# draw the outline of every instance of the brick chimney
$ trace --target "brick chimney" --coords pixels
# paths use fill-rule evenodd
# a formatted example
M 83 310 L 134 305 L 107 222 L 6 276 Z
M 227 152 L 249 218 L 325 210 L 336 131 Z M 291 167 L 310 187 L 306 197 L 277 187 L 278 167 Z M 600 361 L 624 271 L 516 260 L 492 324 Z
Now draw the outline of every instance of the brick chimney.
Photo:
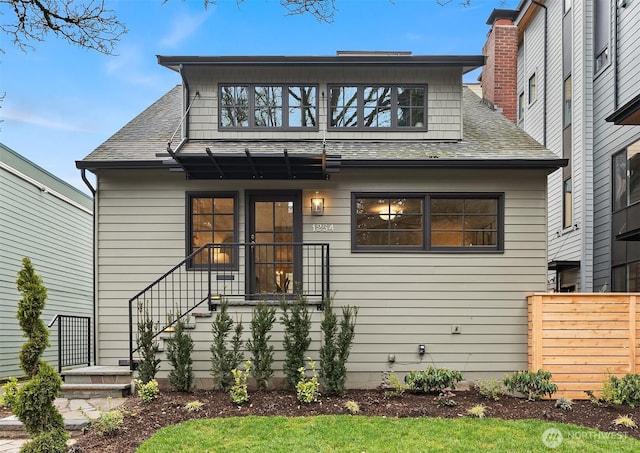
M 483 49 L 483 53 L 487 59 L 481 75 L 481 81 L 483 98 L 488 101 L 497 109 L 501 109 L 504 115 L 513 122 L 517 123 L 517 66 L 518 44 L 518 30 L 514 22 L 518 12 L 513 10 L 499 9 L 494 9 L 486 23 L 492 26 Z

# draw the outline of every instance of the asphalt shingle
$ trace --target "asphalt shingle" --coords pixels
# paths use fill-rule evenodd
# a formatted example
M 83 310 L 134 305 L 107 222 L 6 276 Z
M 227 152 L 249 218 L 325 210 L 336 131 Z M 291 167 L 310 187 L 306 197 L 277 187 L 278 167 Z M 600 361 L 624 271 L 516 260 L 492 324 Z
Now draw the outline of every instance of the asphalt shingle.
M 532 160 L 555 160 L 560 159 L 503 116 L 489 107 L 471 90 L 465 87 L 463 91 L 463 141 L 401 140 L 297 140 L 189 140 L 179 149 L 180 153 L 204 154 L 206 148 L 217 154 L 234 154 L 243 155 L 247 148 L 252 154 L 261 152 L 278 153 L 286 149 L 292 155 L 319 154 L 325 148 L 327 154 L 341 156 L 342 161 L 393 160 L 428 160 L 433 159 L 454 160 Z M 179 84 L 127 124 L 80 162 L 79 166 L 90 168 L 92 162 L 161 161 L 166 158 L 158 157 L 157 153 L 164 153 L 171 138 L 174 151 L 180 141 L 179 132 L 182 98 L 182 88 Z

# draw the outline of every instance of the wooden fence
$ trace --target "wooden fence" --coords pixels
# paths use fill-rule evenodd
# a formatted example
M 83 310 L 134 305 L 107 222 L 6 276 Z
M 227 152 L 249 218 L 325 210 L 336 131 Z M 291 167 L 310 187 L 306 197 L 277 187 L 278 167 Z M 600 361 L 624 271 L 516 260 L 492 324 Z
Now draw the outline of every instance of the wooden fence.
M 574 399 L 588 398 L 584 390 L 591 390 L 599 395 L 604 380 L 610 375 L 622 376 L 627 373 L 640 373 L 640 352 L 638 348 L 640 333 L 639 293 L 536 293 L 528 297 L 528 364 L 531 371 L 543 369 L 552 373 L 552 380 L 559 388 L 554 397 L 564 396 Z

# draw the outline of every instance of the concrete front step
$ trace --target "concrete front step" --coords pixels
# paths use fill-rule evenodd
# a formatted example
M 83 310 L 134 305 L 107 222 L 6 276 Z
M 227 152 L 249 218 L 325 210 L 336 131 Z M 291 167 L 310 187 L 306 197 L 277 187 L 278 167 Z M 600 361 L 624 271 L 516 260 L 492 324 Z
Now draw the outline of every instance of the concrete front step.
M 63 377 L 65 384 L 130 384 L 132 380 L 132 374 L 129 367 L 119 366 L 92 366 L 79 368 L 63 370 L 61 374 Z
M 63 384 L 61 390 L 61 397 L 65 398 L 74 399 L 110 398 L 118 398 L 130 395 L 132 386 L 130 381 L 129 383 L 104 384 L 96 383 Z
M 0 439 L 19 439 L 28 437 L 23 425 L 21 422 L 13 417 L 2 419 L 0 419 Z M 87 419 L 65 419 L 65 430 L 69 433 L 71 437 L 77 437 L 82 435 L 84 429 L 88 426 L 89 422 Z
M 65 370 L 61 373 L 64 379 L 64 383 L 61 390 L 61 396 L 65 398 L 85 399 L 96 398 L 120 397 L 127 396 L 131 393 L 132 381 L 132 374 L 129 367 L 113 366 L 92 366 Z

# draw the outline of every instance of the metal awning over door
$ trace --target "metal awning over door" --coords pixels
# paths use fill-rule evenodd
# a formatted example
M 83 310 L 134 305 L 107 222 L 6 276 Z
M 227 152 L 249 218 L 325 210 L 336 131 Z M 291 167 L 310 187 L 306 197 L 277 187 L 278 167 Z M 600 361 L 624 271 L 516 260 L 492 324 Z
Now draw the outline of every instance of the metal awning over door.
M 179 170 L 183 170 L 186 174 L 188 179 L 196 180 L 213 179 L 261 179 L 270 180 L 293 179 L 318 180 L 329 179 L 330 174 L 340 172 L 341 156 L 328 155 L 324 152 L 316 154 L 302 154 L 290 153 L 286 149 L 279 153 L 251 153 L 249 149 L 245 149 L 243 153 L 215 153 L 209 148 L 205 148 L 205 153 L 187 153 L 175 152 L 168 148 L 168 156 L 179 165 Z

